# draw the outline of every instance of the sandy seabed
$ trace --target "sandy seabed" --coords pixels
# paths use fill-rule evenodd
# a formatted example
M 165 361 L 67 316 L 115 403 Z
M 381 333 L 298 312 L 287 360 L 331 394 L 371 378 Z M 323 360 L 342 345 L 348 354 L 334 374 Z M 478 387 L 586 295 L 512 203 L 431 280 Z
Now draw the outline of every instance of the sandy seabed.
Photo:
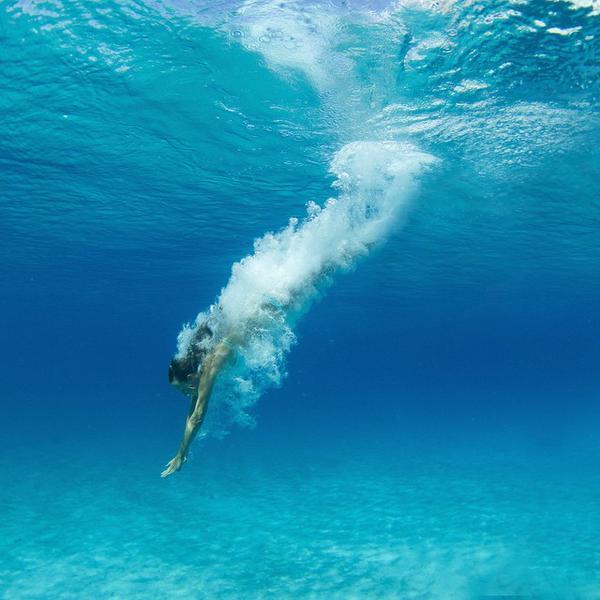
M 111 439 L 38 441 L 30 445 L 5 443 L 1 449 L 0 598 L 242 598 L 423 599 L 544 598 L 594 600 L 600 598 L 600 481 L 597 453 L 591 457 L 589 449 L 537 448 L 481 439 L 434 445 L 426 440 L 395 440 L 341 444 L 328 443 L 282 447 L 276 441 L 252 444 L 261 434 L 256 430 L 241 437 L 200 443 L 183 472 L 165 482 L 158 477 L 168 443 L 118 437 Z

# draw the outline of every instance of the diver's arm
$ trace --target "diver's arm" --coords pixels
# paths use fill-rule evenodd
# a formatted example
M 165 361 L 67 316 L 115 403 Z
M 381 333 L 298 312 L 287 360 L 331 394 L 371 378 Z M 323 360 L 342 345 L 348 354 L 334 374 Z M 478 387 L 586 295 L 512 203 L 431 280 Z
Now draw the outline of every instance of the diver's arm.
M 166 465 L 166 469 L 161 473 L 161 477 L 167 477 L 181 468 L 187 457 L 189 447 L 203 422 L 211 393 L 217 376 L 222 369 L 225 363 L 231 354 L 232 350 L 227 343 L 221 342 L 207 358 L 202 369 L 198 386 L 197 397 L 193 411 L 187 416 L 183 438 L 176 456 Z

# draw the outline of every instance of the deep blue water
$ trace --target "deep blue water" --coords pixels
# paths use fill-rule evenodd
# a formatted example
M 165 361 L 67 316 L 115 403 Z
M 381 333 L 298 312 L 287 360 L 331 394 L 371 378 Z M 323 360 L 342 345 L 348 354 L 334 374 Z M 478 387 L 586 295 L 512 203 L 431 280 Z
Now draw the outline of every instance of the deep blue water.
M 600 599 L 600 404 L 600 157 L 600 7 L 596 0 L 333 2 L 51 1 L 0 1 L 0 387 L 0 598 L 517 598 Z M 188 404 L 166 381 L 180 328 L 213 304 L 245 331 L 249 341 L 216 387 L 204 429 L 182 471 L 163 481 L 158 475 L 178 447 Z M 277 308 L 274 318 L 263 319 L 265 304 Z

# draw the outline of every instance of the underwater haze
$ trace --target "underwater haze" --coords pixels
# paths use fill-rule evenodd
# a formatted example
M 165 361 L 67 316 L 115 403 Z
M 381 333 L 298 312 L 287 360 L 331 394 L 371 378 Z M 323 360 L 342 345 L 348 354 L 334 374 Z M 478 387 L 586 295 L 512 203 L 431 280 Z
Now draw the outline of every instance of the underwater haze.
M 600 599 L 600 3 L 596 0 L 336 0 L 319 2 L 286 0 L 0 0 L 0 598 L 386 599 Z M 204 424 L 181 471 L 161 480 L 160 473 L 179 445 L 190 403 L 167 380 L 169 362 L 203 325 L 215 332 L 244 331 L 234 360 L 217 378 Z

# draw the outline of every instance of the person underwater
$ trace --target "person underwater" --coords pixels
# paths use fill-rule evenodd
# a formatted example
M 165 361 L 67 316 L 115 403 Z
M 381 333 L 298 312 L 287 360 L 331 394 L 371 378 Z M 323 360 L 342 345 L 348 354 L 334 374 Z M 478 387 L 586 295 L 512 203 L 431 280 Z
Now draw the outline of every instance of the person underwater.
M 186 421 L 182 440 L 175 457 L 168 462 L 161 474 L 161 478 L 165 478 L 180 470 L 187 458 L 190 446 L 201 426 L 204 420 L 212 390 L 216 379 L 228 362 L 234 357 L 235 339 L 231 336 L 216 341 L 212 329 L 207 324 L 200 324 L 196 329 L 188 346 L 183 356 L 177 356 L 172 359 L 169 368 L 169 383 L 173 385 L 185 395 L 191 397 L 191 404 Z

